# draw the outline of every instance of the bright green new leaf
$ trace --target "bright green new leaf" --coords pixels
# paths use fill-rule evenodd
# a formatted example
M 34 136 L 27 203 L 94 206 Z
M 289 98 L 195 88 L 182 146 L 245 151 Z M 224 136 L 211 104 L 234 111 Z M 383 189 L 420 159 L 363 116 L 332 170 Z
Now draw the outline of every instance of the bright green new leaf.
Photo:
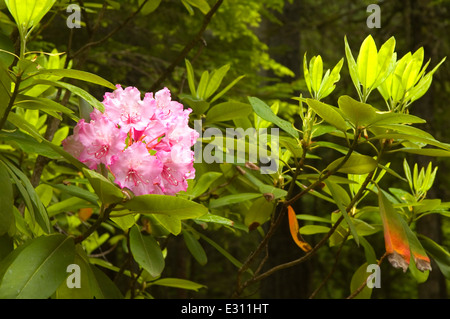
M 20 33 L 22 37 L 25 37 L 28 29 L 36 26 L 44 16 L 51 8 L 55 2 L 55 0 L 5 0 L 7 7 L 17 24 Z
M 345 47 L 345 52 L 347 60 L 350 76 L 355 87 L 360 97 L 362 97 L 362 95 L 360 85 L 360 81 L 358 78 L 358 67 L 356 62 L 353 56 L 347 40 L 346 36 L 344 37 Z
M 73 238 L 60 234 L 54 234 L 52 235 L 39 237 L 31 240 L 24 245 L 14 251 L 3 260 L 0 269 L 0 299 L 46 299 L 50 297 L 67 277 L 66 267 L 74 262 L 75 248 Z
M 298 131 L 294 128 L 293 124 L 289 122 L 278 117 L 266 103 L 255 97 L 248 97 L 249 101 L 252 106 L 255 113 L 263 119 L 272 123 L 276 125 L 281 129 L 295 138 L 298 139 L 299 137 Z
M 367 90 L 373 86 L 377 77 L 378 60 L 376 44 L 371 35 L 369 35 L 363 42 L 360 48 L 359 54 L 357 59 L 358 77 L 359 80 L 364 89 Z
M 376 117 L 376 109 L 370 105 L 365 103 L 360 102 L 355 100 L 349 96 L 343 94 L 338 100 L 339 109 L 341 110 L 343 115 L 356 127 L 354 128 L 369 126 L 367 125 L 371 124 Z
M 208 99 L 212 94 L 214 94 L 219 87 L 222 82 L 223 79 L 229 70 L 231 65 L 227 64 L 212 72 L 209 79 L 208 86 L 207 86 L 205 94 L 204 99 Z
M 191 94 L 194 98 L 196 95 L 196 91 L 195 78 L 194 71 L 192 65 L 189 60 L 185 59 L 186 68 L 188 84 L 190 89 Z
M 312 58 L 310 62 L 311 85 L 314 92 L 318 92 L 322 81 L 323 73 L 323 64 L 321 56 L 320 55 Z
M 397 56 L 394 51 L 396 43 L 395 38 L 391 37 L 382 45 L 378 53 L 377 58 L 378 61 L 377 76 L 376 80 L 373 86 L 373 89 L 377 88 L 380 84 L 384 82 L 389 75 L 393 72 L 395 68 L 395 64 Z
M 156 240 L 150 235 L 144 235 L 139 229 L 137 224 L 130 229 L 129 237 L 130 235 L 130 248 L 134 258 L 139 265 L 149 272 L 151 276 L 155 277 L 159 276 L 165 267 L 165 263 L 163 255 L 160 247 Z
M 347 130 L 347 124 L 346 122 L 337 108 L 333 106 L 324 103 L 313 99 L 307 99 L 307 103 L 309 107 L 310 107 L 324 120 L 338 129 L 344 132 Z

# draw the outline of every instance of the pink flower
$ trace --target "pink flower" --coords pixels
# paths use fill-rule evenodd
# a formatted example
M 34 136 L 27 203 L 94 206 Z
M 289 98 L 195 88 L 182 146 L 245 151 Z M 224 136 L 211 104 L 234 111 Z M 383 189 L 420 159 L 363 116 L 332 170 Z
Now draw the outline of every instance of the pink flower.
M 122 188 L 126 187 L 133 191 L 137 195 L 153 193 L 155 188 L 153 182 L 157 176 L 162 172 L 162 164 L 156 157 L 150 154 L 144 143 L 138 142 L 131 145 L 118 155 L 115 161 L 110 166 L 111 171 L 115 177 L 115 182 Z
M 103 103 L 105 106 L 105 113 L 113 122 L 118 124 L 122 129 L 128 132 L 131 130 L 141 131 L 145 129 L 156 108 L 155 101 L 147 100 L 145 102 L 141 100 L 141 94 L 139 90 L 133 87 L 128 87 L 124 89 L 119 85 L 116 85 L 117 89 L 111 93 L 106 93 L 104 99 Z
M 104 164 L 115 177 L 115 182 L 122 188 L 126 187 L 137 195 L 150 194 L 166 194 L 173 195 L 187 189 L 187 179 L 194 178 L 195 172 L 193 165 L 193 157 L 194 153 L 191 149 L 199 136 L 197 132 L 189 127 L 189 116 L 192 110 L 183 108 L 182 104 L 172 100 L 170 91 L 166 88 L 158 91 L 153 98 L 153 93 L 146 93 L 142 100 L 140 91 L 133 87 L 123 88 L 118 84 L 114 92 L 105 94 L 103 104 L 105 108 L 104 114 L 96 109 L 90 114 L 91 122 L 86 122 L 82 118 L 75 127 L 73 134 L 63 141 L 64 149 L 83 162 L 91 169 L 98 169 L 98 164 Z
M 74 132 L 73 138 L 68 137 L 69 143 L 65 143 L 63 144 L 65 148 L 82 162 L 86 164 L 90 169 L 96 169 L 98 164 L 102 163 L 107 166 L 111 164 L 115 155 L 125 147 L 125 143 L 124 132 L 120 130 L 117 126 L 105 117 L 101 117 L 96 120 L 91 120 L 91 122 L 87 123 L 82 118 L 78 123 Z M 78 141 L 82 144 L 73 147 L 73 142 Z M 82 145 L 82 151 L 79 151 Z M 72 139 L 72 144 L 70 143 Z

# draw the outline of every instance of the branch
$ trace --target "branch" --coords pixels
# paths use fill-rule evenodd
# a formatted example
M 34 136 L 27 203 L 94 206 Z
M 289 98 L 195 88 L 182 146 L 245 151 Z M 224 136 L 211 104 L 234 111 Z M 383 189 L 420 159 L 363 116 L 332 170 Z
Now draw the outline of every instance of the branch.
M 188 54 L 202 38 L 204 32 L 211 21 L 212 17 L 218 9 L 223 2 L 223 0 L 218 0 L 216 3 L 204 17 L 203 23 L 200 29 L 195 37 L 186 45 L 182 51 L 177 57 L 166 69 L 160 76 L 153 84 L 149 90 L 151 92 L 156 91 L 167 77 L 173 72 L 175 68 Z

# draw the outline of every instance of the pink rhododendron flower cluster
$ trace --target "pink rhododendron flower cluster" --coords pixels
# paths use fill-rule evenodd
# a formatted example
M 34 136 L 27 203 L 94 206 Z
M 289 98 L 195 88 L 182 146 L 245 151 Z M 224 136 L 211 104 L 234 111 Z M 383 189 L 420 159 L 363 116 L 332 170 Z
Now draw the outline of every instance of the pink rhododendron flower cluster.
M 140 90 L 134 87 L 123 88 L 118 84 L 115 91 L 105 94 L 103 102 L 105 109 L 103 113 L 95 109 L 90 115 L 90 122 L 81 119 L 74 128 L 73 135 L 66 138 L 63 142 L 64 149 L 92 169 L 99 169 L 99 164 L 104 164 L 115 177 L 115 182 L 122 188 L 128 188 L 137 195 L 152 194 L 164 194 L 173 195 L 187 188 L 187 179 L 193 178 L 195 173 L 193 165 L 194 153 L 191 149 L 199 136 L 197 132 L 188 126 L 188 119 L 192 109 L 184 109 L 182 104 L 171 100 L 171 95 L 167 87 L 155 93 L 146 93 L 142 100 Z

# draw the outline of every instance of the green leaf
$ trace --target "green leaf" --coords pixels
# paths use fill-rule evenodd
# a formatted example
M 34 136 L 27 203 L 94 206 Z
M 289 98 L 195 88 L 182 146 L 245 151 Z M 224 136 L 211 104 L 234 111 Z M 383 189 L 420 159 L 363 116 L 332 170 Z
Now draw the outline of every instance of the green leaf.
M 186 68 L 188 83 L 190 90 L 192 96 L 194 97 L 197 95 L 196 92 L 195 78 L 194 71 L 192 65 L 189 60 L 185 59 Z
M 0 210 L 0 236 L 1 236 L 8 232 L 14 223 L 14 217 L 13 206 L 14 202 L 13 189 L 9 173 L 2 161 L 0 161 L 0 202 L 2 206 Z
M 208 211 L 207 207 L 192 201 L 178 197 L 166 195 L 147 194 L 149 195 L 142 195 L 133 197 L 132 199 L 124 203 L 123 206 L 130 210 L 132 213 L 151 214 L 164 214 L 177 217 L 181 219 L 187 219 L 196 218 L 205 215 Z
M 212 103 L 221 97 L 227 92 L 237 83 L 243 78 L 246 76 L 244 75 L 238 77 L 230 83 L 222 90 L 213 97 L 210 101 L 210 103 Z
M 377 54 L 377 50 L 376 45 L 371 35 L 369 35 L 363 42 L 360 48 L 359 54 L 357 60 L 358 74 L 358 78 L 362 85 L 366 90 L 372 87 L 377 77 L 378 59 Z
M 143 235 L 136 224 L 130 230 L 130 248 L 134 258 L 139 265 L 149 272 L 151 276 L 155 277 L 159 276 L 165 267 L 165 263 L 163 255 L 160 247 L 155 239 L 150 235 Z
M 301 235 L 312 235 L 322 233 L 328 233 L 330 230 L 330 228 L 326 226 L 318 225 L 304 225 L 306 226 L 302 226 L 299 231 Z
M 252 106 L 255 113 L 263 119 L 272 123 L 276 125 L 281 129 L 295 138 L 298 139 L 299 137 L 298 131 L 294 128 L 293 124 L 289 122 L 278 117 L 266 103 L 255 97 L 248 97 L 249 101 Z
M 356 154 L 358 153 L 352 153 L 345 163 L 337 171 L 348 174 L 353 174 L 357 175 L 366 174 L 371 172 L 377 168 L 377 161 L 371 157 L 366 155 Z M 330 163 L 326 170 L 334 170 L 346 157 L 342 157 Z
M 349 96 L 343 94 L 338 100 L 338 104 L 340 109 L 345 117 L 356 127 L 363 127 L 368 125 L 372 123 L 372 122 L 376 117 L 376 109 L 370 105 L 365 103 L 360 102 L 355 100 Z
M 147 2 L 141 10 L 141 14 L 146 15 L 150 14 L 158 8 L 161 2 L 161 0 L 151 0 Z M 145 0 L 139 0 L 138 5 L 141 6 L 144 1 Z
M 178 217 L 161 214 L 155 214 L 153 217 L 156 219 L 158 223 L 168 231 L 174 235 L 176 236 L 176 235 L 180 234 L 180 233 L 182 229 L 181 221 Z
M 117 88 L 112 83 L 95 74 L 84 71 L 71 69 L 42 69 L 32 75 L 45 75 L 70 78 L 84 81 L 96 84 L 115 90 Z
M 214 183 L 217 179 L 223 175 L 221 172 L 216 172 L 212 171 L 210 172 L 206 172 L 200 176 L 194 187 L 192 191 L 189 195 L 194 198 L 195 198 L 202 195 L 203 194 L 208 190 L 212 183 Z
M 221 84 L 223 79 L 229 70 L 230 68 L 230 64 L 227 64 L 212 72 L 209 79 L 208 86 L 207 86 L 204 98 L 207 99 L 213 94 L 214 94 Z
M 74 263 L 75 249 L 73 238 L 60 234 L 47 235 L 31 240 L 24 245 L 14 251 L 3 260 L 0 269 L 0 298 L 5 299 L 45 299 L 51 296 L 66 278 L 67 274 L 66 269 L 68 265 Z
M 249 210 L 245 213 L 244 222 L 247 227 L 251 230 L 255 229 L 259 226 L 265 223 L 270 217 L 272 213 L 274 207 L 274 203 L 268 201 L 263 197 L 256 199 L 252 204 Z
M 209 80 L 209 72 L 206 70 L 202 73 L 199 84 L 197 88 L 197 98 L 205 100 L 205 96 L 206 90 Z
M 183 0 L 185 1 L 192 6 L 197 8 L 205 15 L 209 12 L 210 8 L 210 7 L 207 1 L 205 0 Z
M 353 275 L 351 280 L 350 287 L 351 293 L 355 292 L 362 284 L 366 282 L 370 274 L 367 272 L 367 268 L 368 264 L 364 263 L 363 265 L 359 267 Z M 361 292 L 357 294 L 354 298 L 355 299 L 370 299 L 373 289 L 370 289 L 366 284 L 365 286 Z
M 205 288 L 206 286 L 184 279 L 172 278 L 162 278 L 149 283 L 151 285 L 156 285 L 168 287 L 184 289 L 198 291 L 202 288 Z
M 83 171 L 84 174 L 88 179 L 92 186 L 102 203 L 106 204 L 110 204 L 122 202 L 124 200 L 125 196 L 119 188 L 118 186 L 117 186 L 98 172 L 84 168 Z
M 319 55 L 320 56 L 313 57 L 310 62 L 310 68 L 312 87 L 313 91 L 317 93 L 319 91 L 322 80 L 323 72 L 323 64 L 321 56 Z
M 350 76 L 355 87 L 360 97 L 362 96 L 360 86 L 360 82 L 358 78 L 358 67 L 353 56 L 347 40 L 346 36 L 344 37 L 345 47 L 345 52 L 347 60 Z
M 207 257 L 205 252 L 203 248 L 196 238 L 188 231 L 184 230 L 182 231 L 183 237 L 183 238 L 188 249 L 192 255 L 197 261 L 200 265 L 205 265 L 207 262 Z
M 389 75 L 395 70 L 396 54 L 394 51 L 396 43 L 395 38 L 391 37 L 382 45 L 378 53 L 377 57 L 378 63 L 377 74 L 377 78 L 373 86 L 373 89 L 377 88 L 380 84 L 384 82 Z
M 91 105 L 97 109 L 102 112 L 104 112 L 104 105 L 89 93 L 83 89 L 77 86 L 63 82 L 58 81 L 40 80 L 36 80 L 35 79 L 34 84 L 42 84 L 59 87 L 69 90 L 73 94 L 82 98 Z
M 228 121 L 232 120 L 236 118 L 241 118 L 248 117 L 252 112 L 252 107 L 248 104 L 235 101 L 224 102 L 216 105 L 214 107 L 210 108 L 206 116 L 205 124 L 209 124 L 219 122 Z
M 249 200 L 257 198 L 263 196 L 259 193 L 239 193 L 237 194 L 233 194 L 224 196 L 214 200 L 211 200 L 209 205 L 210 209 L 216 208 L 243 202 Z
M 450 279 L 450 254 L 447 249 L 446 249 L 431 239 L 425 236 L 420 234 L 418 236 L 421 243 L 427 252 L 435 261 L 443 275 L 448 279 Z
M 307 99 L 306 101 L 309 107 L 311 107 L 322 119 L 335 127 L 340 130 L 344 132 L 347 130 L 347 124 L 337 108 L 328 104 L 312 99 Z
M 329 180 L 325 180 L 325 183 L 329 190 L 339 209 L 347 224 L 354 239 L 358 246 L 359 246 L 359 237 L 356 228 L 347 212 L 346 207 L 344 206 L 348 200 L 340 193 L 338 188 L 337 187 L 338 185 L 333 183 Z
M 36 26 L 45 15 L 51 8 L 55 2 L 55 0 L 5 0 L 5 2 L 18 27 L 20 33 L 23 38 L 26 34 L 29 28 Z

